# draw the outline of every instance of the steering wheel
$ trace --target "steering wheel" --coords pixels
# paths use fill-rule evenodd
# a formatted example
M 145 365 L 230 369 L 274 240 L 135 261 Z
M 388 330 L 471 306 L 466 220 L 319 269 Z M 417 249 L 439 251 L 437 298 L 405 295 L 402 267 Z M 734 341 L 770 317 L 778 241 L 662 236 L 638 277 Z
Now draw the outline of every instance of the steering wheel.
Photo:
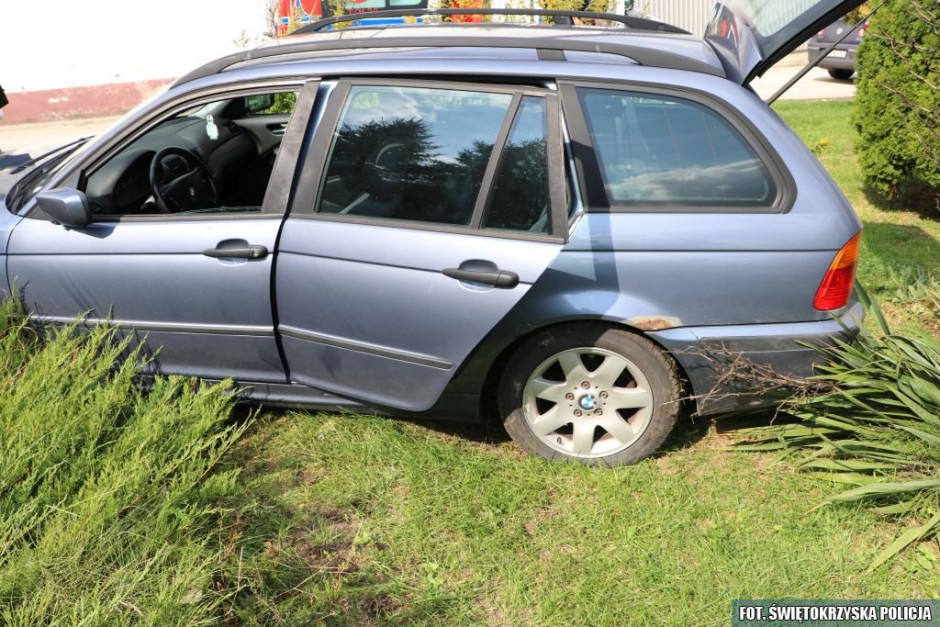
M 216 185 L 207 166 L 191 152 L 183 148 L 170 146 L 157 151 L 150 164 L 149 176 L 152 193 L 158 210 L 163 213 L 175 213 L 217 207 L 219 203 Z

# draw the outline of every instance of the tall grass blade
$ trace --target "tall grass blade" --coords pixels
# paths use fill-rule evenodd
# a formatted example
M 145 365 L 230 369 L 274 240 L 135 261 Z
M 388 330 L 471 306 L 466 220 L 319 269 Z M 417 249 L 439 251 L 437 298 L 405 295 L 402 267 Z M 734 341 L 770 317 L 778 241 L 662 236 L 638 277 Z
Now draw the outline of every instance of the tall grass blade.
M 899 536 L 875 558 L 871 565 L 868 567 L 867 572 L 872 572 L 909 546 L 930 536 L 936 535 L 940 529 L 940 512 L 939 512 L 923 525 L 907 530 Z

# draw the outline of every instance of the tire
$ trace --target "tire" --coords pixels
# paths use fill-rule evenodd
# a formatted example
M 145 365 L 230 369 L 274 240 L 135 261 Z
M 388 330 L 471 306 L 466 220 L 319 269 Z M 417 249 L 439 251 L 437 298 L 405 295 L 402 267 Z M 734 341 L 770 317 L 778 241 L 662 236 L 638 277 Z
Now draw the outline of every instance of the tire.
M 846 69 L 831 69 L 827 71 L 831 77 L 835 79 L 842 80 L 847 80 L 851 79 L 854 74 L 854 70 Z
M 621 330 L 593 324 L 581 324 L 547 330 L 527 340 L 508 361 L 500 384 L 498 405 L 507 433 L 526 451 L 545 458 L 566 460 L 594 466 L 617 466 L 633 464 L 647 457 L 661 445 L 674 427 L 680 411 L 681 386 L 672 360 L 646 338 Z

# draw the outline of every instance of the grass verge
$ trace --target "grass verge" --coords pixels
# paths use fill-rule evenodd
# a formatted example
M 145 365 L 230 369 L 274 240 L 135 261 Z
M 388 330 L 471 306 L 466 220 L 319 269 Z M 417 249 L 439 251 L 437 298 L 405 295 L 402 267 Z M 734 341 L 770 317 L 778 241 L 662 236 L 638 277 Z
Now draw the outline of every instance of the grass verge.
M 465 429 L 455 434 L 444 428 L 376 418 L 292 413 L 262 418 L 229 461 L 245 470 L 242 495 L 228 524 L 232 559 L 227 576 L 238 589 L 229 611 L 247 624 L 325 624 L 654 625 L 727 625 L 732 600 L 741 598 L 917 598 L 937 595 L 940 573 L 934 561 L 921 566 L 913 554 L 868 576 L 863 571 L 898 528 L 859 506 L 816 508 L 832 484 L 773 462 L 773 455 L 731 455 L 726 448 L 734 440 L 717 431 L 681 425 L 688 439 L 675 441 L 662 455 L 626 469 L 600 470 L 530 458 L 495 433 Z

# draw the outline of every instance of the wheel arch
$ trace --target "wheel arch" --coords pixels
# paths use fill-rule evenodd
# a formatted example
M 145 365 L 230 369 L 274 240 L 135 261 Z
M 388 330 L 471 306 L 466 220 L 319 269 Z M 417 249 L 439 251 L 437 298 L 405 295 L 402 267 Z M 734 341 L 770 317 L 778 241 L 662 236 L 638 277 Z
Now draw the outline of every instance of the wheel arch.
M 553 321 L 530 329 L 514 338 L 500 351 L 487 370 L 480 391 L 480 413 L 482 418 L 490 420 L 498 417 L 497 394 L 501 380 L 505 373 L 507 363 L 516 350 L 536 335 L 558 328 L 576 326 L 594 326 L 605 330 L 618 329 L 644 338 L 660 349 L 673 365 L 682 386 L 682 395 L 684 399 L 693 399 L 694 395 L 689 378 L 683 367 L 667 348 L 641 328 L 628 324 L 621 320 L 592 317 L 583 317 Z M 661 327 L 648 330 L 657 330 Z

